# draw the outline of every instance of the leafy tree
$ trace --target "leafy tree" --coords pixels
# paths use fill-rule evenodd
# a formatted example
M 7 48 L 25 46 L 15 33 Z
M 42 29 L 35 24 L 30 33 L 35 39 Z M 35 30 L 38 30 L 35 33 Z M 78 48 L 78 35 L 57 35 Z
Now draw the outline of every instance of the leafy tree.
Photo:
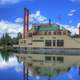
M 5 35 L 5 45 L 12 45 L 12 39 L 7 32 Z
M 19 32 L 18 34 L 17 32 L 17 37 L 14 37 L 12 40 L 12 44 L 15 45 L 13 44 L 18 44 L 20 38 L 21 39 L 22 38 L 22 34 Z
M 12 45 L 12 38 L 10 37 L 8 33 L 7 33 L 1 37 L 0 41 L 0 45 L 3 46 L 8 45 L 6 46 Z

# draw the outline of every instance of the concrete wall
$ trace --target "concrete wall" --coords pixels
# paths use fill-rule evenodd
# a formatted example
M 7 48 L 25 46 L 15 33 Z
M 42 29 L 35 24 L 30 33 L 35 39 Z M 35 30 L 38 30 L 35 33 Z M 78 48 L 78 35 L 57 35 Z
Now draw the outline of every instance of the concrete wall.
M 58 36 L 54 35 L 37 35 L 35 36 L 31 37 L 33 38 L 20 39 L 19 42 L 20 47 L 34 47 L 39 48 L 37 47 L 44 48 L 80 48 L 80 38 L 75 38 L 77 39 L 73 38 L 69 37 L 70 36 L 62 35 L 56 35 Z M 52 46 L 49 47 L 45 46 L 45 40 L 50 40 L 54 41 L 52 40 L 64 40 L 64 46 L 62 47 L 58 47 L 56 43 L 56 46 L 53 46 L 53 43 Z M 43 42 L 31 42 L 34 40 L 44 40 Z M 23 42 L 25 40 L 27 42 L 24 43 L 20 43 Z M 32 43 L 32 45 L 30 45 L 28 44 Z
M 44 47 L 44 48 L 80 48 L 80 44 L 79 41 L 76 41 L 76 40 L 70 37 L 65 35 L 61 35 L 61 36 L 60 35 L 57 35 L 57 36 L 56 35 L 52 35 L 52 36 L 51 35 L 50 36 L 48 35 L 47 36 L 42 36 L 42 35 L 41 36 L 33 36 L 33 40 L 44 40 L 44 42 L 42 44 L 38 42 L 39 43 L 35 42 L 33 43 L 34 44 L 33 47 L 35 46 L 35 47 L 38 47 L 38 46 L 42 45 L 41 47 Z M 56 43 L 56 46 L 53 46 L 53 45 L 51 47 L 45 47 L 45 40 L 64 40 L 64 46 L 63 47 L 58 47 Z M 79 38 L 78 40 L 80 40 Z M 43 38 L 43 39 L 40 38 Z M 43 45 L 42 45 L 43 44 Z
M 27 38 L 25 39 L 20 39 L 19 42 L 20 47 L 31 47 L 33 46 L 28 44 L 32 43 L 32 38 Z

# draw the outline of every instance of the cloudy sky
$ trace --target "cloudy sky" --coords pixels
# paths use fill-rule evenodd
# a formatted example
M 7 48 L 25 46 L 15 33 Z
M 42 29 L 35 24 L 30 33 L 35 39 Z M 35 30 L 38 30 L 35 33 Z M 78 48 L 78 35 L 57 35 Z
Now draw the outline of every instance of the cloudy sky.
M 31 28 L 31 24 L 34 23 L 47 23 L 49 18 L 51 18 L 52 22 L 53 23 L 57 23 L 57 22 L 59 23 L 68 29 L 74 32 L 73 33 L 75 33 L 75 32 L 78 33 L 78 30 L 76 29 L 80 24 L 80 0 L 0 0 L 0 36 L 6 32 L 8 32 L 10 35 L 15 36 L 17 32 L 22 32 L 23 30 L 23 18 L 24 14 L 23 16 L 24 7 L 29 8 L 30 10 L 30 26 Z M 57 20 L 58 17 L 60 17 L 60 20 Z

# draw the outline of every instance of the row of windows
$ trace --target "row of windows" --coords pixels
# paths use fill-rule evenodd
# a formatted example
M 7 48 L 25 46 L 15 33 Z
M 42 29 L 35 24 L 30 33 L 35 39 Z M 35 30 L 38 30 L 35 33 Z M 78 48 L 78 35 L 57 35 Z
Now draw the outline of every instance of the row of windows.
M 61 47 L 64 46 L 64 40 L 53 40 L 53 46 L 56 46 L 57 43 L 57 46 Z M 46 40 L 45 42 L 45 46 L 52 46 L 52 40 Z
M 59 57 L 52 56 L 54 57 L 48 56 L 46 56 L 45 59 L 45 61 L 49 61 L 53 60 L 55 62 L 56 61 L 62 63 L 64 62 L 64 57 L 58 56 Z
M 23 40 L 19 43 L 24 44 L 26 43 L 26 40 Z
M 54 35 L 66 35 L 66 31 L 62 32 L 60 31 L 56 32 L 58 31 L 54 31 L 53 34 Z M 44 32 L 44 35 L 51 35 L 53 33 L 51 32 Z

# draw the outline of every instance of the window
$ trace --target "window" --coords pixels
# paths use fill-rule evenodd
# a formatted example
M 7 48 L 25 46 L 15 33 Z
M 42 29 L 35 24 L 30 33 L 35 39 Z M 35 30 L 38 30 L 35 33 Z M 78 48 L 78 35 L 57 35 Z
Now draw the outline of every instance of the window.
M 56 32 L 53 32 L 54 35 L 56 35 Z
M 53 61 L 55 61 L 55 57 L 53 57 Z
M 57 57 L 57 61 L 63 63 L 64 61 L 64 57 Z
M 26 42 L 26 40 L 22 40 L 21 43 L 21 44 L 25 44 Z
M 64 30 L 63 35 L 66 35 L 66 32 Z
M 45 40 L 45 46 L 51 46 L 51 40 Z
M 57 40 L 57 46 L 61 47 L 64 46 L 64 40 Z
M 44 35 L 47 35 L 47 32 L 45 32 Z
M 32 45 L 32 43 L 28 43 L 28 45 Z
M 28 56 L 28 58 L 32 58 L 32 56 Z
M 53 40 L 53 46 L 56 46 L 56 40 Z
M 50 56 L 46 56 L 45 59 L 45 61 L 51 61 L 51 57 Z

